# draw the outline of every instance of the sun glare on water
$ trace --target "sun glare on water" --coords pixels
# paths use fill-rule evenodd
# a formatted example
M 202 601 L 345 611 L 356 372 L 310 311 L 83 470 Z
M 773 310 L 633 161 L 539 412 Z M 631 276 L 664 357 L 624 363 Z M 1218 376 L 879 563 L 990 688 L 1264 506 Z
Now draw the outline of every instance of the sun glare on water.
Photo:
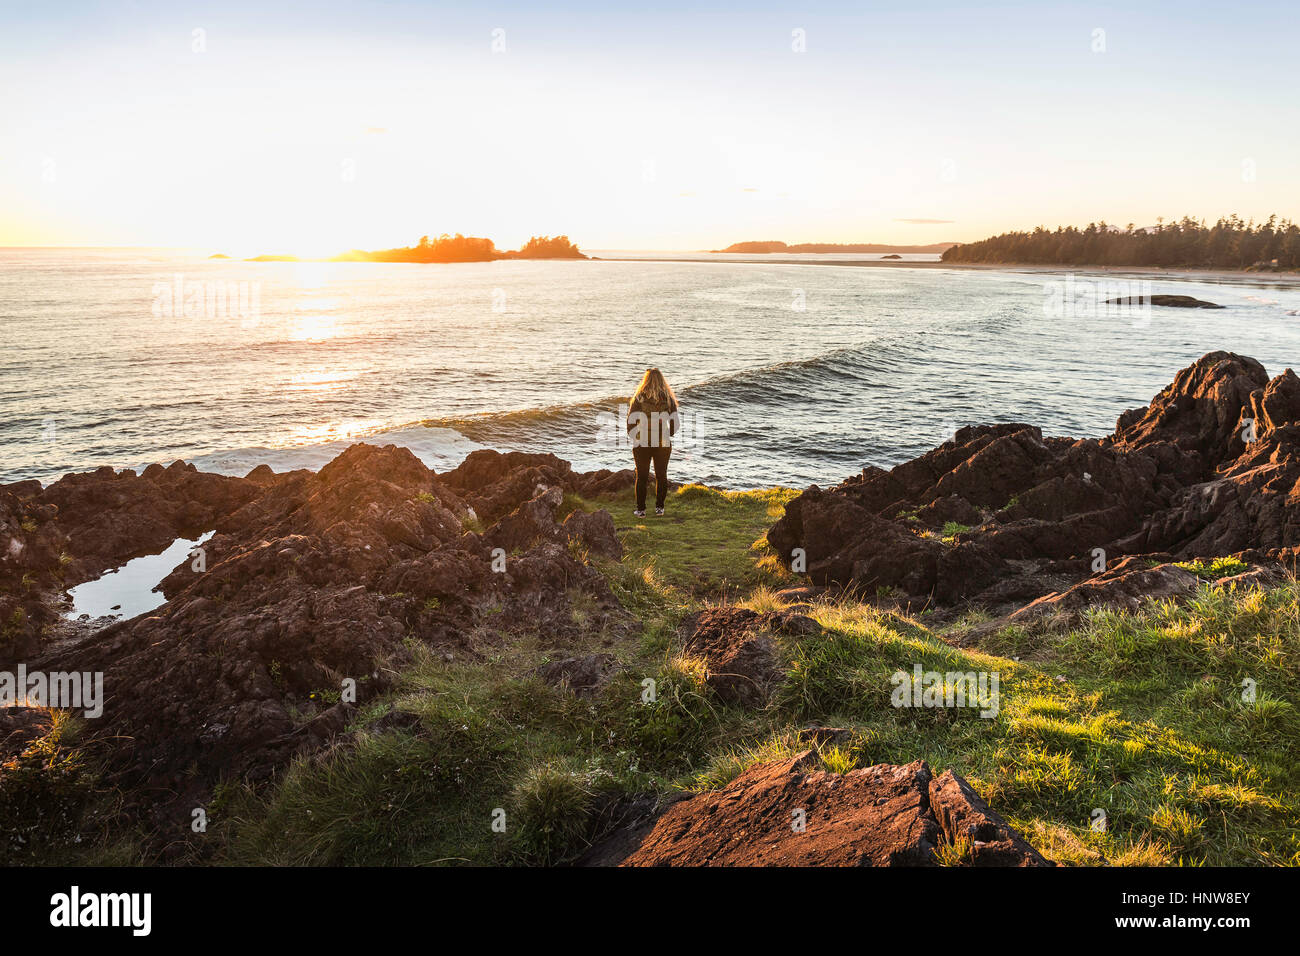
M 293 375 L 283 386 L 286 391 L 297 392 L 331 392 L 343 389 L 346 383 L 356 378 L 358 373 L 354 371 L 320 371 Z
M 295 317 L 291 324 L 290 337 L 296 341 L 322 341 L 336 337 L 341 333 L 342 328 L 334 316 L 322 314 L 307 315 Z
M 373 433 L 383 428 L 386 423 L 378 419 L 325 422 L 297 427 L 270 445 L 278 448 L 320 444 L 333 441 L 351 441 Z

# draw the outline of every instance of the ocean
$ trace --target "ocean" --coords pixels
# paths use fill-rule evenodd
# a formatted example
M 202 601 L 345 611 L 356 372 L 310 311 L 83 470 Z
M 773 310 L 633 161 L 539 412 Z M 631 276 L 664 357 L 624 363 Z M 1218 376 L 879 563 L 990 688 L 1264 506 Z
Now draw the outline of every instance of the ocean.
M 669 474 L 728 488 L 834 483 L 870 464 L 889 467 L 939 444 L 963 424 L 1023 420 L 1053 435 L 1103 436 L 1123 410 L 1145 404 L 1183 367 L 1207 351 L 1223 349 L 1255 357 L 1274 375 L 1300 356 L 1300 282 L 1273 278 L 1154 278 L 1144 291 L 1191 295 L 1227 306 L 1221 310 L 1154 309 L 1146 315 L 1090 307 L 1116 290 L 1089 283 L 1141 277 L 1074 273 L 1064 309 L 1048 306 L 1060 299 L 1066 276 L 1025 271 L 853 266 L 843 262 L 877 256 L 802 256 L 755 262 L 734 256 L 642 254 L 640 261 L 508 261 L 475 264 L 265 263 L 208 259 L 204 253 L 133 249 L 0 249 L 0 483 L 32 478 L 48 482 L 69 471 L 187 460 L 206 470 L 239 475 L 264 462 L 276 470 L 321 466 L 353 441 L 405 444 L 435 470 L 451 468 L 476 447 L 552 452 L 582 469 L 627 467 L 632 459 L 613 418 L 648 365 L 660 366 L 679 394 L 685 421 Z

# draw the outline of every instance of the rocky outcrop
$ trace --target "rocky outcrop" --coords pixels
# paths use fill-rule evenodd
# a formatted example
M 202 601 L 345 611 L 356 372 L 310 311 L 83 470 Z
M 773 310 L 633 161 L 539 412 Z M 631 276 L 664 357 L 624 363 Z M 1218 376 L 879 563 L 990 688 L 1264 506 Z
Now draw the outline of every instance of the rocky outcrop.
M 64 581 L 67 539 L 54 522 L 57 508 L 39 501 L 40 483 L 0 486 L 0 665 L 33 654 L 40 646 L 40 635 L 54 624 L 57 618 L 50 599 Z
M 1188 583 L 1185 575 L 1114 563 L 1125 556 L 1149 555 L 1149 565 L 1256 550 L 1258 560 L 1294 563 L 1300 544 L 1300 380 L 1289 369 L 1271 381 L 1258 361 L 1229 353 L 1214 351 L 1186 368 L 1147 406 L 1121 414 L 1115 433 L 1103 439 L 1046 438 L 1037 427 L 1018 423 L 965 427 L 940 447 L 888 471 L 871 466 L 829 490 L 813 486 L 788 504 L 784 516 L 769 530 L 768 541 L 785 562 L 817 585 L 849 586 L 869 595 L 883 589 L 912 603 L 951 606 L 972 602 L 1006 612 L 1048 594 L 1058 606 L 1094 596 L 1104 604 L 1120 593 L 1137 594 Z M 1097 587 L 1081 585 L 1098 574 Z
M 604 486 L 611 477 L 579 475 L 551 456 L 478 455 L 445 476 L 430 471 L 406 448 L 357 444 L 319 470 L 276 475 L 261 467 L 243 479 L 204 475 L 185 465 L 153 466 L 138 475 L 108 470 L 67 477 L 47 488 L 0 489 L 0 523 L 9 560 L 0 570 L 7 595 L 22 570 L 41 569 L 54 587 L 137 554 L 161 551 L 175 538 L 215 529 L 199 563 L 187 558 L 160 585 L 168 601 L 157 610 L 92 633 L 80 641 L 28 642 L 20 649 L 30 670 L 104 672 L 105 715 L 87 724 L 112 781 L 132 795 L 135 810 L 159 823 L 187 816 L 221 778 L 264 779 L 296 754 L 319 748 L 347 728 L 359 705 L 385 690 L 390 672 L 410 655 L 413 642 L 472 658 L 483 635 L 524 628 L 557 650 L 594 632 L 622 633 L 631 622 L 585 555 L 615 558 L 621 551 L 608 512 L 557 517 L 565 490 Z M 73 575 L 56 581 L 60 554 L 72 554 Z
M 167 467 L 153 464 L 140 473 L 102 468 L 93 472 L 68 475 L 46 488 L 32 480 L 0 487 L 0 665 L 37 652 L 43 636 L 58 624 L 51 600 L 65 589 L 95 578 L 137 556 L 160 552 L 178 538 L 193 538 L 212 528 L 219 519 L 253 498 L 258 488 L 244 480 L 199 472 L 193 466 L 178 461 Z
M 1253 359 L 1222 352 L 1209 353 L 1177 374 L 1173 382 L 1158 394 L 1148 406 L 1123 413 L 1111 441 L 1125 455 L 1140 450 L 1156 461 L 1165 490 L 1208 478 L 1217 467 L 1239 456 L 1245 449 L 1241 427 L 1244 411 L 1252 407 L 1252 397 L 1257 390 L 1262 394 L 1270 382 L 1264 367 Z
M 138 475 L 130 469 L 117 472 L 107 466 L 92 472 L 68 475 L 44 489 L 38 498 L 42 504 L 56 508 L 59 529 L 66 535 L 65 550 L 73 559 L 65 579 L 69 585 L 95 578 L 105 570 L 119 566 L 134 557 L 161 552 L 177 538 L 194 538 L 216 526 L 218 520 L 255 498 L 258 487 L 241 479 L 199 472 L 193 465 L 178 461 L 167 467 L 153 463 Z
M 571 464 L 551 454 L 538 454 L 480 449 L 471 453 L 459 467 L 440 476 L 441 482 L 461 497 L 479 519 L 485 522 L 495 521 L 537 495 L 539 489 L 554 487 L 590 498 L 623 490 L 634 485 L 635 473 L 630 469 L 616 471 L 602 470 L 589 473 L 574 473 Z
M 904 766 L 878 765 L 840 774 L 822 771 L 812 750 L 785 760 L 754 765 L 721 790 L 690 796 L 671 805 L 651 824 L 641 824 L 632 842 L 617 834 L 609 840 L 624 854 L 618 860 L 596 849 L 585 862 L 631 866 L 934 866 L 944 862 L 978 866 L 1052 866 L 1016 833 L 951 769 L 936 779 L 922 760 Z

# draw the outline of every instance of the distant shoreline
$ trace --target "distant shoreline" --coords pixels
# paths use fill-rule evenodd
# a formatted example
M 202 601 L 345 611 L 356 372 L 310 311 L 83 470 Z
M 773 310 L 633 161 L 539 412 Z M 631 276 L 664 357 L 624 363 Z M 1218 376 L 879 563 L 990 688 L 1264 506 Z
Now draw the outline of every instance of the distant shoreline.
M 941 254 L 960 243 L 948 241 L 917 245 L 893 245 L 882 243 L 819 243 L 815 242 L 788 244 L 782 241 L 747 241 L 735 243 L 723 249 L 706 250 L 713 253 L 778 255 L 807 253 L 818 254 L 870 254 L 893 253 L 920 254 Z
M 688 263 L 722 264 L 801 265 L 933 269 L 968 271 L 1017 272 L 1033 274 L 1095 273 L 1173 278 L 1213 278 L 1264 281 L 1275 279 L 1300 280 L 1300 271 L 1270 272 L 1252 272 L 1236 270 L 1165 269 L 1149 267 L 1139 267 L 1021 264 L 977 263 L 869 259 L 859 260 L 824 260 L 771 258 L 765 253 L 763 259 L 725 259 L 658 257 L 591 257 L 595 261 Z

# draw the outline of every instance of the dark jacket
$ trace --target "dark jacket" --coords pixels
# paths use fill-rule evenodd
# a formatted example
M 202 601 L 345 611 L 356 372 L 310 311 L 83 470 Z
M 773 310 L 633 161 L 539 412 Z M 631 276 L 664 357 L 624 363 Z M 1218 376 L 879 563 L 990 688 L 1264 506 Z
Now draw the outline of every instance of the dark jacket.
M 672 443 L 671 439 L 676 433 L 679 420 L 679 410 L 677 402 L 671 399 L 664 403 L 652 403 L 636 397 L 629 406 L 626 429 L 632 440 L 633 446 L 670 447 Z

